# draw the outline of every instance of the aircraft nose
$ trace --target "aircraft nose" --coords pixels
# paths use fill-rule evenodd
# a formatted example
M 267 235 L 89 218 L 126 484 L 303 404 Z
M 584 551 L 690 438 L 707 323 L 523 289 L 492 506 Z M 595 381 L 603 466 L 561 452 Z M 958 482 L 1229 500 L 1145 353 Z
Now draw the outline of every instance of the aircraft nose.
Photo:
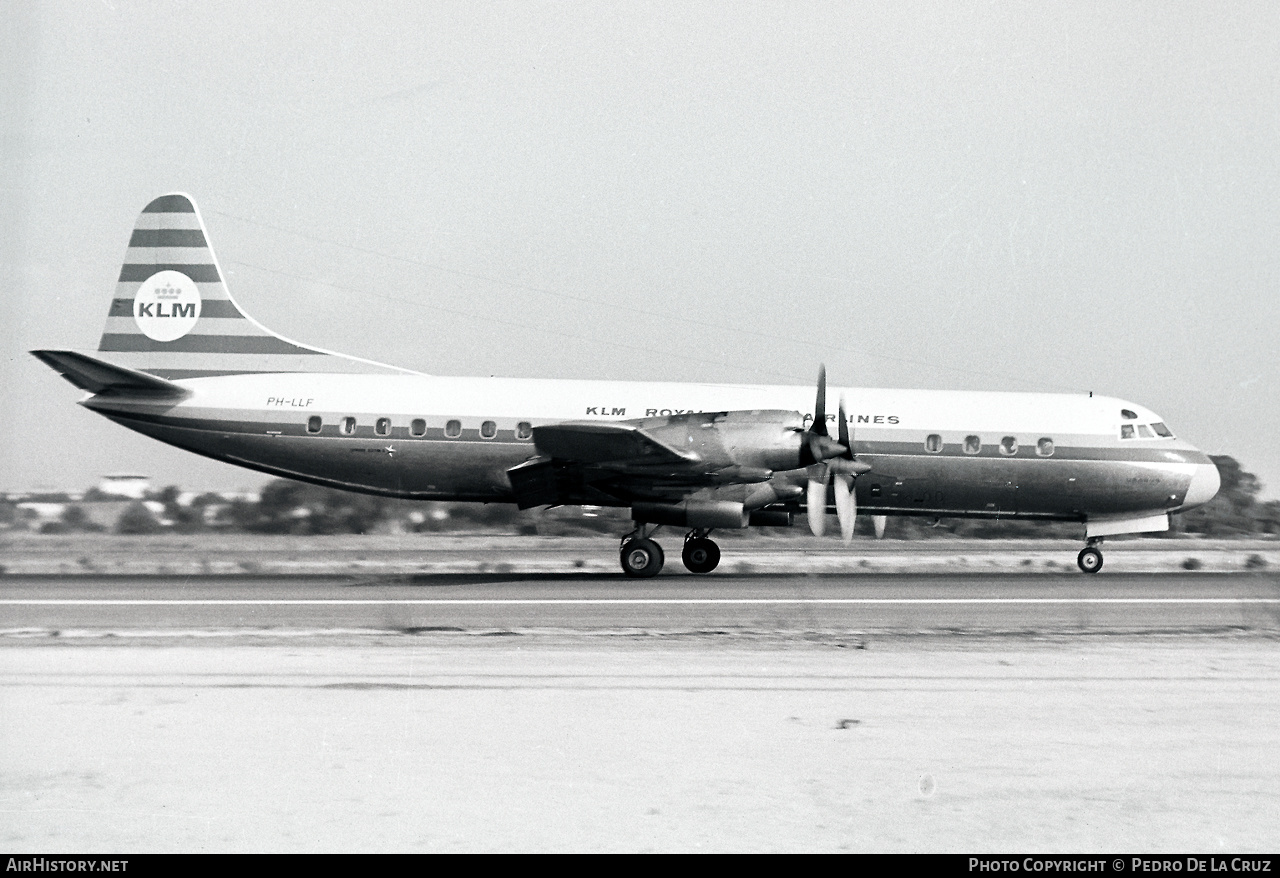
M 1197 465 L 1186 494 L 1181 508 L 1186 509 L 1202 505 L 1210 501 L 1216 494 L 1220 486 L 1220 478 L 1217 466 L 1210 462 Z

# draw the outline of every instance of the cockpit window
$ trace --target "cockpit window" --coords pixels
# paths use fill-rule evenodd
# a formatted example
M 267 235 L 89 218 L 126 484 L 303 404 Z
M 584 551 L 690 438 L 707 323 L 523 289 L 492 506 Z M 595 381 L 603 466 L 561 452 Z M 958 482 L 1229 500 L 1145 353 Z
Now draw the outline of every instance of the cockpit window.
M 1121 425 L 1121 440 L 1135 438 L 1134 425 Z
M 1128 420 L 1134 420 L 1137 418 L 1137 414 L 1130 410 L 1126 409 L 1122 409 L 1120 413 L 1122 418 Z
M 1144 438 L 1152 438 L 1155 436 L 1149 426 L 1140 423 L 1137 427 L 1139 437 Z
M 1151 425 L 1157 435 L 1163 438 L 1176 438 L 1163 422 L 1156 422 Z

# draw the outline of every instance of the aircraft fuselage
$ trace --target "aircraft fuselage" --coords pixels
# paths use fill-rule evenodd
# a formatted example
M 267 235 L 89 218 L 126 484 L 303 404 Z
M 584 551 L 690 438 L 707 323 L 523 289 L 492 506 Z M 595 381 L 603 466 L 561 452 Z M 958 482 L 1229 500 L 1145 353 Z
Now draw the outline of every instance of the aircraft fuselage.
M 276 475 L 384 495 L 416 499 L 514 502 L 508 469 L 536 455 L 531 428 L 566 421 L 662 418 L 693 412 L 789 409 L 811 419 L 812 388 L 796 387 L 419 376 L 379 376 L 299 373 L 208 377 L 179 381 L 191 394 L 180 401 L 158 402 L 111 395 L 87 397 L 83 404 L 139 432 L 190 451 Z M 1154 432 L 1159 416 L 1124 400 L 1084 395 L 846 388 L 843 392 L 858 457 L 873 467 L 855 482 L 859 507 L 871 513 L 952 516 L 998 516 L 1072 520 L 1165 513 L 1205 501 L 1208 481 L 1217 488 L 1217 470 L 1205 455 L 1186 442 Z

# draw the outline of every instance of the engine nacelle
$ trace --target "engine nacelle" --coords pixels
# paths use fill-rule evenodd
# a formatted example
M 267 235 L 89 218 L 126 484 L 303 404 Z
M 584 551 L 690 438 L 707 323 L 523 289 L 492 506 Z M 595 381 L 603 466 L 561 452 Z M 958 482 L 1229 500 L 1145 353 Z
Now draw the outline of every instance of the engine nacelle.
M 639 422 L 646 433 L 673 448 L 696 455 L 701 461 L 722 466 L 734 464 L 747 470 L 775 472 L 795 469 L 813 461 L 804 460 L 803 420 L 798 412 L 779 410 L 738 410 L 716 413 L 696 413 L 671 417 L 658 422 L 648 420 Z
M 633 504 L 631 508 L 633 520 L 638 522 L 695 528 L 745 528 L 748 524 L 749 515 L 742 502 L 726 501 L 688 500 L 677 504 L 667 504 L 643 502 Z

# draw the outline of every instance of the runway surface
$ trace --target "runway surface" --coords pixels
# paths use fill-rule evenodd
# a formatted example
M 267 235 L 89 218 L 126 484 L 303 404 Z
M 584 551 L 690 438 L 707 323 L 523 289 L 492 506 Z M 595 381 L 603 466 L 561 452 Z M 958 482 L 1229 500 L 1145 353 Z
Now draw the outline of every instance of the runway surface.
M 694 632 L 711 630 L 808 631 L 1136 632 L 1280 631 L 1280 573 L 1245 574 L 989 574 L 924 575 L 814 574 L 789 576 L 732 574 L 635 581 L 618 574 L 545 575 L 453 574 L 415 576 L 201 577 L 6 577 L 0 581 L 0 633 L 98 631 L 433 631 L 618 630 Z
M 1042 638 L 868 637 L 863 648 L 802 635 L 752 638 L 428 635 L 229 640 L 101 638 L 69 642 L 42 638 L 0 640 L 0 843 L 11 852 L 282 851 L 710 851 L 1171 852 L 1234 855 L 1280 845 L 1280 762 L 1274 758 L 1280 658 L 1273 638 L 1237 634 Z
M 428 575 L 0 576 L 0 845 L 17 852 L 274 851 L 670 851 L 1240 852 L 1273 850 L 1280 841 L 1280 763 L 1274 760 L 1280 675 L 1280 573 L 1246 573 L 854 573 L 673 575 L 637 582 L 616 573 L 433 573 Z

